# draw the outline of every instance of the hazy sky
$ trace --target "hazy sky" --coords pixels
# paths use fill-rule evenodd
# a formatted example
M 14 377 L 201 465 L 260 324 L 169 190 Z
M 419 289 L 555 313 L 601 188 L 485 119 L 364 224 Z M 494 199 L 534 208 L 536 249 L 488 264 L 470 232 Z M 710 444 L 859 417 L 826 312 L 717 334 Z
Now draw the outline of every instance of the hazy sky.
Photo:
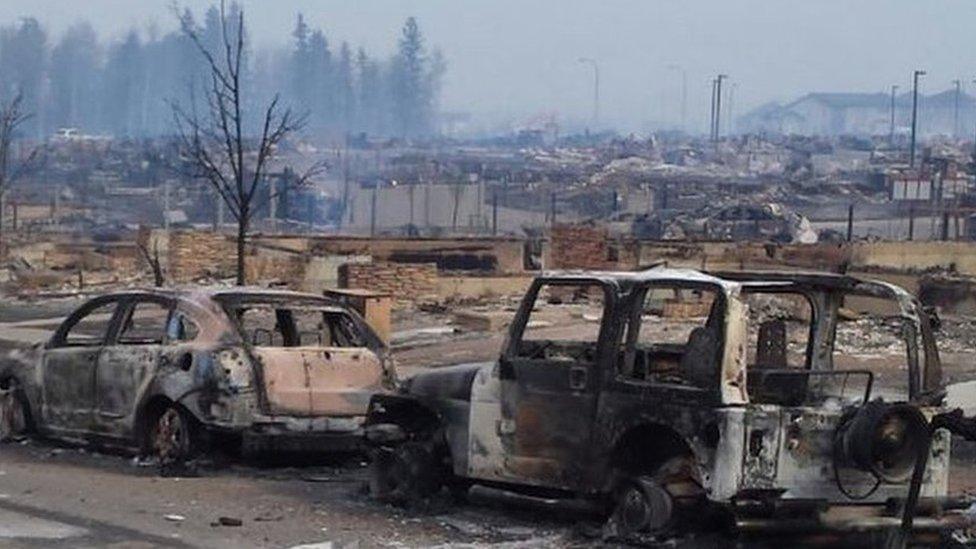
M 279 45 L 289 39 L 296 12 L 303 12 L 311 25 L 323 27 L 333 43 L 344 39 L 380 54 L 392 51 L 401 22 L 409 15 L 417 16 L 430 44 L 442 47 L 449 64 L 445 90 L 445 109 L 491 114 L 498 120 L 524 121 L 550 111 L 565 119 L 586 120 L 592 109 L 592 69 L 576 61 L 583 56 L 599 60 L 602 81 L 601 119 L 624 129 L 641 129 L 650 120 L 678 121 L 680 110 L 680 71 L 666 68 L 676 63 L 688 71 L 688 124 L 702 129 L 706 124 L 710 75 L 724 71 L 736 85 L 734 103 L 736 113 L 769 100 L 786 100 L 808 91 L 880 91 L 895 83 L 907 88 L 912 68 L 925 68 L 924 91 L 941 91 L 958 77 L 971 86 L 976 73 L 976 0 L 527 0 L 244 0 L 248 25 L 258 46 Z M 55 36 L 75 20 L 87 19 L 105 37 L 116 38 L 133 26 L 144 29 L 153 21 L 164 31 L 174 27 L 168 0 L 3 0 L 0 4 L 0 24 L 28 15 L 37 16 Z M 183 0 L 179 3 L 201 12 L 209 0 Z

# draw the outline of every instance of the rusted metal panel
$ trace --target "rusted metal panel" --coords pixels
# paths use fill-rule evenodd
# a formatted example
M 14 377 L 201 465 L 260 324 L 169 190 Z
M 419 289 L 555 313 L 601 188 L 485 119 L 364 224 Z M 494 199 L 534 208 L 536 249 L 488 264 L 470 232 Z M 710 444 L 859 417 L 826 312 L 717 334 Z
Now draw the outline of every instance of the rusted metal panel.
M 270 415 L 291 414 L 303 416 L 320 415 L 362 415 L 366 413 L 369 397 L 382 388 L 383 368 L 379 358 L 373 352 L 363 348 L 317 348 L 256 348 L 252 351 L 261 365 Z
M 725 343 L 722 356 L 720 382 L 721 399 L 724 404 L 743 404 L 748 402 L 746 372 L 748 331 L 747 326 L 747 307 L 737 292 L 730 292 L 726 297 Z
M 133 414 L 141 392 L 145 390 L 150 376 L 155 374 L 161 351 L 161 345 L 134 345 L 132 346 L 110 346 L 103 349 L 97 360 L 95 383 L 96 413 L 104 419 L 121 418 Z
M 505 457 L 507 452 L 502 437 L 511 435 L 515 427 L 513 420 L 503 420 L 501 410 L 501 383 L 497 364 L 490 367 L 483 367 L 477 374 L 473 383 L 470 400 L 469 439 L 467 470 L 462 472 L 455 468 L 455 472 L 474 478 L 503 481 L 511 478 L 505 467 Z
M 95 396 L 92 381 L 101 347 L 67 347 L 58 349 L 50 349 L 45 353 L 41 367 L 41 394 L 42 398 L 41 419 L 45 424 L 55 428 L 70 430 L 81 430 L 91 428 L 93 419 L 92 412 Z

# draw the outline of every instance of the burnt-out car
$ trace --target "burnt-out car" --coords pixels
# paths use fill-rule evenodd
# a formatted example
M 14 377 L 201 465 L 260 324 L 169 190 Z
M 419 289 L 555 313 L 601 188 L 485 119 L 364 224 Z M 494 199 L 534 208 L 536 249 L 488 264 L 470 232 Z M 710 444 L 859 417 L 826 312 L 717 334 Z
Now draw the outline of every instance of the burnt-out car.
M 377 498 L 402 504 L 447 488 L 462 492 L 473 483 L 539 496 L 585 498 L 606 512 L 611 533 L 653 535 L 709 529 L 741 537 L 778 532 L 792 537 L 809 534 L 822 542 L 853 541 L 852 534 L 887 535 L 905 523 L 916 541 L 936 541 L 968 519 L 947 496 L 950 435 L 931 421 L 944 412 L 939 356 L 929 321 L 915 298 L 895 285 L 830 274 L 733 273 L 718 275 L 661 267 L 639 272 L 568 272 L 542 276 L 532 284 L 514 318 L 498 361 L 433 369 L 404 381 L 399 394 L 377 395 L 371 403 L 365 434 L 372 447 L 372 491 Z M 881 311 L 888 344 L 900 348 L 884 361 L 854 360 L 852 349 L 877 335 L 870 331 L 840 337 L 839 331 L 865 327 L 858 321 L 844 322 L 860 309 Z M 579 307 L 570 317 L 592 319 L 570 327 L 537 327 L 536 316 L 556 307 Z M 906 520 L 900 502 L 919 495 L 918 515 Z
M 68 316 L 45 344 L 12 355 L 0 363 L 0 434 L 12 435 L 32 430 L 46 436 L 136 446 L 145 454 L 168 460 L 189 457 L 211 441 L 242 443 L 245 451 L 272 449 L 307 450 L 354 449 L 360 447 L 362 425 L 371 395 L 392 388 L 395 373 L 385 344 L 356 312 L 333 300 L 317 295 L 262 289 L 220 289 L 128 291 L 93 298 Z

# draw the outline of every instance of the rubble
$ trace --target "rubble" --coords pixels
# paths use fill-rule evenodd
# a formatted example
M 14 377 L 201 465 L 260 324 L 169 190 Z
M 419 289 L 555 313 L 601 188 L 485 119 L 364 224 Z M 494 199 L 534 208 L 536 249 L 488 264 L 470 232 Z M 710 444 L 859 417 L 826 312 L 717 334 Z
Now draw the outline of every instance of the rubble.
M 666 239 L 684 239 L 697 238 L 709 240 L 765 240 L 779 242 L 801 244 L 815 244 L 819 237 L 807 218 L 776 203 L 760 205 L 739 202 L 721 205 L 710 205 L 691 213 L 681 214 L 663 221 L 662 237 Z

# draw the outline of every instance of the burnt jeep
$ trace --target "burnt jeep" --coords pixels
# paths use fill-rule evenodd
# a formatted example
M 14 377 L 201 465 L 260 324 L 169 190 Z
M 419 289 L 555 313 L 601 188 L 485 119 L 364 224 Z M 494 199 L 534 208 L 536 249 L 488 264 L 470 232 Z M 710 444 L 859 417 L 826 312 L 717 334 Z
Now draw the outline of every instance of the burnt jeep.
M 398 394 L 377 394 L 370 403 L 365 434 L 372 448 L 372 493 L 381 500 L 402 504 L 447 488 L 462 494 L 473 483 L 534 495 L 585 498 L 601 505 L 613 533 L 662 535 L 691 530 L 713 529 L 741 537 L 774 532 L 850 542 L 852 533 L 879 536 L 904 526 L 913 540 L 940 543 L 948 531 L 966 522 L 963 503 L 953 503 L 947 496 L 950 435 L 931 420 L 944 411 L 939 357 L 928 318 L 913 295 L 893 285 L 834 274 L 760 273 L 707 274 L 688 270 L 655 268 L 640 272 L 568 272 L 538 277 L 525 295 L 496 362 L 437 368 L 406 380 Z M 883 311 L 895 361 L 852 356 L 851 348 L 876 335 L 855 332 L 842 341 L 838 332 L 859 309 Z M 543 323 L 536 317 L 562 310 L 562 321 Z

